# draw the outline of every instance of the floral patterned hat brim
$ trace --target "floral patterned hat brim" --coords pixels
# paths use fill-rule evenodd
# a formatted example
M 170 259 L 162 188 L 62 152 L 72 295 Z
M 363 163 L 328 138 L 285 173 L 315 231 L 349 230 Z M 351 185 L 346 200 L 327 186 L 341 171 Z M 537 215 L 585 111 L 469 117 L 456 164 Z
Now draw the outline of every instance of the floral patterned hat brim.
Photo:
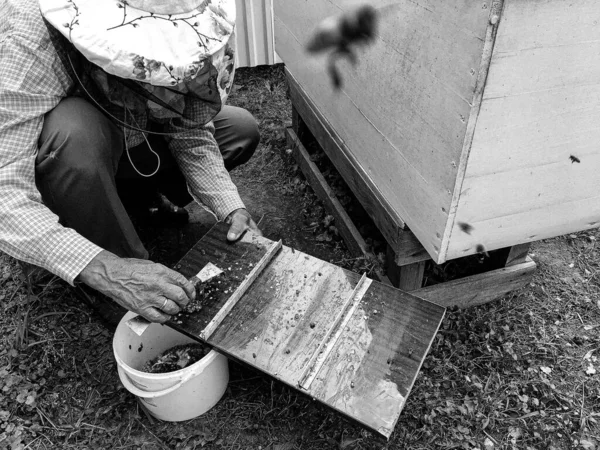
M 155 86 L 174 86 L 184 81 L 190 81 L 202 72 L 205 63 L 221 58 L 234 34 L 235 18 L 235 0 L 203 0 L 195 10 L 188 13 L 175 15 L 163 15 L 144 12 L 131 7 L 125 0 L 40 0 L 40 8 L 45 19 L 68 39 L 87 59 L 107 72 L 118 77 L 145 82 Z

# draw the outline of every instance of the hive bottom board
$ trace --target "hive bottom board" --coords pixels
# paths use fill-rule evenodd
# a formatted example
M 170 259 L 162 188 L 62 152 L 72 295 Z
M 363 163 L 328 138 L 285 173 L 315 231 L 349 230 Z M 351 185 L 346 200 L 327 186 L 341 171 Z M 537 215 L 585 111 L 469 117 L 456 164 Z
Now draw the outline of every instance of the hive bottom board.
M 192 278 L 208 263 L 213 263 L 224 271 L 222 275 L 210 281 L 198 297 L 195 312 L 181 314 L 168 325 L 202 342 L 206 342 L 225 354 L 295 388 L 389 439 L 444 315 L 444 308 L 285 246 L 278 249 L 277 244 L 267 239 L 247 233 L 241 241 L 231 244 L 226 242 L 227 226 L 219 222 L 184 257 L 176 267 L 185 277 Z

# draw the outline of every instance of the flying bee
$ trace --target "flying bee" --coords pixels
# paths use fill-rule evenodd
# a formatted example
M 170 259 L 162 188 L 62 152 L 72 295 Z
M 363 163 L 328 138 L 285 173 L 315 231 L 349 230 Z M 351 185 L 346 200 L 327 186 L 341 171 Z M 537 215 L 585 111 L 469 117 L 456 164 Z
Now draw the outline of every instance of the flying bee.
M 312 37 L 306 46 L 307 51 L 314 54 L 330 51 L 327 66 L 327 70 L 335 88 L 340 89 L 343 84 L 341 74 L 337 66 L 337 62 L 340 58 L 347 57 L 354 66 L 358 62 L 352 47 L 359 45 L 368 44 L 373 40 L 377 31 L 378 19 L 378 14 L 375 8 L 369 5 L 365 4 L 341 15 L 324 19 L 317 27 Z

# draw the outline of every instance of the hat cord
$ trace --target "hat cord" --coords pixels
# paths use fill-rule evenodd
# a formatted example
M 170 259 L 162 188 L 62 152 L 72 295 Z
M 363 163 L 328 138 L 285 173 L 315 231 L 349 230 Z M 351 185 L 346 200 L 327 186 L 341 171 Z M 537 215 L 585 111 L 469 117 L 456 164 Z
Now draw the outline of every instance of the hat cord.
M 131 165 L 136 172 L 142 177 L 149 178 L 157 174 L 160 168 L 161 163 L 161 159 L 159 154 L 153 150 L 145 133 L 143 132 L 141 133 L 145 140 L 151 153 L 155 155 L 157 159 L 157 166 L 155 170 L 150 174 L 145 174 L 139 171 L 135 165 L 131 157 L 129 150 L 129 146 L 127 140 L 127 131 L 126 127 L 123 127 L 123 131 L 125 143 L 125 148 L 127 156 Z M 136 126 L 139 127 L 139 125 L 133 113 L 124 105 L 124 119 L 127 120 L 127 112 L 129 112 L 133 121 L 134 121 Z

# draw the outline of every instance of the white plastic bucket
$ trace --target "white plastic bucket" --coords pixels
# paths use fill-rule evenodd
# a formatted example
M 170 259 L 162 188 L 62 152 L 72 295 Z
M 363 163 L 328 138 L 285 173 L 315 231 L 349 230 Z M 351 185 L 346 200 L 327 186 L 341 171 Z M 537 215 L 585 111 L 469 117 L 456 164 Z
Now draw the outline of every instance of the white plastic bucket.
M 167 421 L 183 421 L 197 417 L 212 408 L 220 399 L 224 393 L 229 380 L 228 361 L 225 356 L 213 350 L 195 364 L 177 371 L 163 374 L 153 374 L 140 371 L 144 364 L 164 351 L 177 345 L 197 342 L 165 325 L 151 324 L 141 337 L 134 333 L 124 322 L 136 316 L 129 311 L 121 320 L 116 330 L 113 340 L 113 351 L 117 363 L 120 380 L 126 389 L 140 399 L 152 415 L 159 419 Z

